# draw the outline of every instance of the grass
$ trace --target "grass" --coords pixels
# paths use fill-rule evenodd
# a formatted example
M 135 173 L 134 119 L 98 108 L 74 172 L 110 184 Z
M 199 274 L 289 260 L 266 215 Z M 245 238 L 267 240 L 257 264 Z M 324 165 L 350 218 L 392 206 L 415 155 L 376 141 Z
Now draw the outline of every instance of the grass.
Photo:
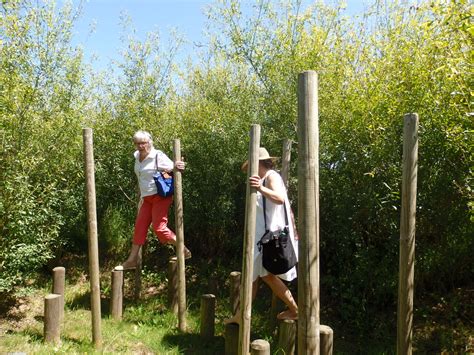
M 67 354 L 71 353 L 158 354 L 223 354 L 225 348 L 223 319 L 230 317 L 228 297 L 228 265 L 208 265 L 204 267 L 192 261 L 186 266 L 187 292 L 187 332 L 179 332 L 177 317 L 166 308 L 166 258 L 161 258 L 153 268 L 145 268 L 142 274 L 142 293 L 139 300 L 133 300 L 132 273 L 126 273 L 123 321 L 112 320 L 109 313 L 110 283 L 110 265 L 104 267 L 101 274 L 102 348 L 98 350 L 94 348 L 92 341 L 89 282 L 83 269 L 79 265 L 86 265 L 84 260 L 66 269 L 65 317 L 61 332 L 61 344 L 56 346 L 43 343 L 43 298 L 51 289 L 50 278 L 43 277 L 18 291 L 12 299 L 0 302 L 4 307 L 0 312 L 0 353 Z M 457 290 L 441 298 L 432 295 L 419 301 L 415 311 L 414 348 L 417 353 L 439 353 L 443 351 L 454 351 L 461 354 L 474 352 L 474 346 L 472 290 Z M 322 303 L 321 308 L 321 323 L 329 325 L 334 329 L 334 353 L 339 354 L 395 354 L 396 324 L 380 323 L 372 336 L 360 337 L 361 332 L 352 332 L 334 317 L 334 313 Z M 275 350 L 277 339 L 272 320 L 268 318 L 271 296 L 267 287 L 261 287 L 253 306 L 251 340 L 264 339 L 270 342 L 271 348 Z M 214 339 L 202 339 L 200 335 L 200 296 L 206 293 L 216 294 L 216 325 Z
M 219 354 L 224 352 L 223 324 L 216 324 L 216 335 L 213 339 L 203 340 L 199 334 L 199 304 L 188 300 L 187 325 L 187 332 L 180 332 L 177 328 L 177 317 L 165 308 L 166 300 L 165 276 L 164 272 L 144 271 L 142 279 L 142 297 L 138 301 L 133 301 L 133 291 L 129 285 L 133 284 L 132 273 L 126 273 L 126 280 L 123 321 L 116 321 L 111 318 L 109 312 L 110 281 L 107 277 L 108 272 L 102 272 L 101 287 L 101 301 L 102 319 L 101 324 L 102 350 L 95 350 L 92 341 L 89 282 L 84 273 L 79 273 L 73 282 L 66 282 L 65 306 L 65 316 L 61 331 L 61 344 L 56 346 L 43 343 L 43 299 L 51 288 L 51 284 L 45 280 L 44 287 L 30 287 L 26 293 L 24 288 L 16 295 L 14 304 L 8 310 L 5 318 L 0 318 L 0 353 L 33 353 L 37 354 L 64 353 L 92 353 L 181 354 Z M 225 305 L 217 306 L 216 312 L 223 317 Z M 192 273 L 192 267 L 187 271 Z

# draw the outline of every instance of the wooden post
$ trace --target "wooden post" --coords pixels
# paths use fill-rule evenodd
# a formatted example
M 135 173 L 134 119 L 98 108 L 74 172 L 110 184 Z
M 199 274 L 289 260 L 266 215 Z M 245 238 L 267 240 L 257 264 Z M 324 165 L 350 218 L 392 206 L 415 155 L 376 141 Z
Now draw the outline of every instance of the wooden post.
M 142 286 L 141 279 L 141 275 L 143 256 L 143 252 L 144 246 L 141 246 L 138 252 L 137 259 L 137 265 L 135 269 L 133 270 L 134 272 L 134 297 L 135 301 L 139 300 L 140 299 L 141 291 L 141 284 Z
M 60 344 L 60 317 L 61 299 L 61 295 L 57 294 L 50 294 L 44 297 L 44 341 L 49 343 Z
M 201 337 L 206 338 L 214 338 L 215 328 L 215 295 L 211 294 L 204 294 L 201 299 L 201 307 L 200 311 L 201 319 L 200 333 Z
M 182 188 L 182 179 L 181 172 L 174 168 L 174 194 L 175 216 L 176 240 L 176 249 L 178 261 L 178 324 L 179 330 L 184 331 L 186 330 L 186 293 L 185 270 L 184 245 L 183 209 Z M 181 160 L 181 155 L 180 140 L 175 138 L 173 146 L 173 161 L 176 162 Z
M 416 211 L 417 177 L 418 143 L 418 115 L 414 113 L 404 115 L 403 150 L 403 162 L 401 206 L 399 271 L 398 307 L 397 334 L 397 354 L 401 355 L 412 354 L 413 301 L 414 281 L 415 243 Z
M 178 276 L 177 278 L 178 270 L 178 266 L 177 257 L 170 257 L 168 264 L 168 307 L 174 314 L 178 314 Z
M 288 139 L 285 139 L 283 143 L 282 155 L 282 159 L 281 176 L 286 188 L 288 188 L 288 183 L 290 166 L 291 154 L 292 145 L 292 141 Z
M 65 300 L 64 302 L 65 286 L 65 268 L 63 267 L 56 267 L 54 268 L 53 269 L 53 280 L 52 293 L 54 294 L 58 294 L 61 296 L 60 301 L 60 313 L 59 318 L 61 323 L 64 319 L 64 308 Z
M 230 323 L 230 324 L 225 325 L 225 355 L 237 355 L 238 353 L 239 328 L 239 325 L 234 323 Z
M 256 339 L 258 340 L 254 340 L 251 344 L 251 355 L 270 355 L 270 345 L 268 341 L 260 339 Z
M 333 330 L 328 326 L 324 325 L 320 325 L 320 344 L 321 354 L 324 355 L 332 355 L 333 353 Z
M 114 320 L 121 320 L 123 312 L 123 270 L 112 270 L 112 284 L 111 307 L 111 315 Z
M 277 352 L 283 351 L 282 354 L 289 355 L 295 355 L 296 335 L 296 324 L 294 320 L 284 320 L 280 322 L 279 333 L 278 347 Z
M 241 273 L 236 271 L 234 271 L 230 273 L 230 303 L 232 315 L 235 315 L 238 310 L 239 310 L 240 298 L 240 291 Z
M 298 211 L 299 221 L 298 225 L 299 239 L 298 290 L 298 305 L 299 309 L 298 330 L 298 354 L 320 354 L 319 328 L 320 324 L 319 309 L 319 297 L 320 291 L 319 280 L 319 161 L 318 157 L 319 145 L 318 110 L 318 80 L 317 73 L 313 71 L 307 71 L 299 74 L 298 83 Z
M 250 176 L 258 174 L 258 154 L 260 143 L 260 125 L 253 124 L 250 131 L 249 154 L 248 160 L 249 162 L 247 179 L 246 202 L 246 208 L 243 253 L 243 269 L 241 283 L 241 305 L 240 309 L 241 315 L 241 324 L 239 331 L 239 346 L 238 355 L 247 355 L 250 347 L 250 327 L 252 298 L 253 266 L 256 218 L 256 189 L 250 186 L 248 180 Z
M 288 188 L 289 169 L 290 167 L 291 151 L 292 141 L 286 138 L 283 142 L 282 154 L 281 171 L 280 173 L 286 188 Z M 279 299 L 274 293 L 272 293 L 271 312 L 271 320 L 273 330 L 277 325 L 278 322 L 277 317 L 278 313 L 282 311 L 285 307 L 284 302 Z
M 102 344 L 101 329 L 100 289 L 99 270 L 98 247 L 97 227 L 96 206 L 95 181 L 94 163 L 93 148 L 92 129 L 88 128 L 84 128 L 83 133 L 85 172 L 87 191 L 87 204 L 88 226 L 88 252 L 91 293 L 92 332 L 92 336 L 95 348 L 101 348 Z

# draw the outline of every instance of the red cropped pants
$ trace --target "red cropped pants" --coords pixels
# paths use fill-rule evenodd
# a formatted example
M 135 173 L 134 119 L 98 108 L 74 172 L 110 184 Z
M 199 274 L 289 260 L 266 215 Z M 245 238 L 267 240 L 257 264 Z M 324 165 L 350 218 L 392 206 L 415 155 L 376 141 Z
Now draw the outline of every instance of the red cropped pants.
M 152 223 L 152 228 L 161 243 L 169 243 L 176 240 L 176 235 L 167 227 L 168 219 L 168 210 L 173 200 L 172 196 L 166 197 L 162 197 L 157 194 L 144 197 L 143 202 L 140 208 L 136 219 L 134 232 L 133 243 L 137 245 L 144 245 L 149 227 Z

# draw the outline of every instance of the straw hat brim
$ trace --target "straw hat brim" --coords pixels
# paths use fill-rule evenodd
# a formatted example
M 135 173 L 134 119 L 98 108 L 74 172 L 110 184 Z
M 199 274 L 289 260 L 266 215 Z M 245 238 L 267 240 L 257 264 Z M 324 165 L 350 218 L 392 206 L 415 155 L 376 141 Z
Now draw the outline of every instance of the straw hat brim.
M 269 156 L 267 157 L 259 158 L 259 161 L 264 160 L 272 160 L 272 162 L 278 161 L 279 157 L 275 157 Z M 245 172 L 247 169 L 249 163 L 247 159 L 241 166 L 241 170 Z

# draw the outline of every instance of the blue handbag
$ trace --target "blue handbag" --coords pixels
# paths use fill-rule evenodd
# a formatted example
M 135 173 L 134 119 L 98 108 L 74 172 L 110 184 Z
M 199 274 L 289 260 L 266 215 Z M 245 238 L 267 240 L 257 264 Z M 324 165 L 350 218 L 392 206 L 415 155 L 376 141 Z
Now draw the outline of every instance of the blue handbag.
M 166 197 L 173 195 L 174 191 L 174 185 L 173 176 L 172 172 L 162 171 L 158 171 L 158 163 L 157 161 L 158 155 L 157 153 L 155 161 L 156 172 L 153 176 L 154 181 L 157 188 L 157 192 L 159 196 Z

